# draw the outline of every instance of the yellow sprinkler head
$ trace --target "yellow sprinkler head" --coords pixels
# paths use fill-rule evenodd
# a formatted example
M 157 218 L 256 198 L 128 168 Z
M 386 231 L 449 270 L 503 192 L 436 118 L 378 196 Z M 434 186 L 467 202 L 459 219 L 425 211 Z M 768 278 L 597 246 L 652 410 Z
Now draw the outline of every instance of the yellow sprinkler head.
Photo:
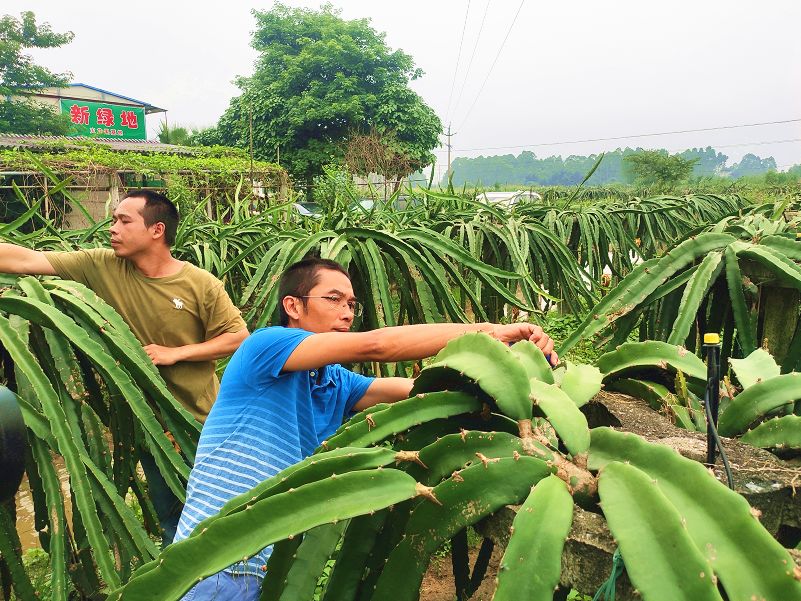
M 703 344 L 720 344 L 720 335 L 717 333 L 705 333 L 703 339 Z

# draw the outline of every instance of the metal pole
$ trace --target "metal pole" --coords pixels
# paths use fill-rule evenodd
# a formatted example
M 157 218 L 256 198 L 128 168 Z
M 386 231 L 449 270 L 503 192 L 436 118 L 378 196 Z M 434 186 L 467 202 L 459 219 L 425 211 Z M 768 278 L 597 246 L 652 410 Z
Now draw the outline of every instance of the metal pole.
M 451 138 L 453 134 L 451 132 L 451 126 L 449 123 L 447 134 L 446 132 L 447 140 L 448 157 L 447 160 L 447 179 L 450 180 L 451 170 Z
M 253 119 L 252 102 L 249 102 L 249 138 L 250 160 L 250 175 L 251 189 L 253 188 L 254 184 L 253 162 L 254 158 L 253 139 Z
M 707 425 L 707 463 L 711 465 L 715 463 L 716 451 L 716 444 L 714 431 L 717 427 L 720 391 L 720 336 L 716 333 L 708 333 L 704 335 L 703 347 L 707 362 L 707 382 L 704 401 L 709 410 L 708 415 L 710 420 Z

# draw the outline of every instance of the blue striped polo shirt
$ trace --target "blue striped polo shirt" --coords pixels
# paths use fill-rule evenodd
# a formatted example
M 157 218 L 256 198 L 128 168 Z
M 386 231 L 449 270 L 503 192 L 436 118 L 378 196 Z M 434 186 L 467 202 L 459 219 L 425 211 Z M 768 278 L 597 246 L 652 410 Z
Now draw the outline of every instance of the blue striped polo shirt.
M 299 343 L 313 333 L 298 328 L 270 327 L 259 329 L 247 338 L 232 357 L 225 371 L 218 396 L 201 432 L 195 464 L 189 477 L 186 502 L 178 525 L 175 542 L 187 538 L 198 523 L 217 513 L 227 501 L 308 456 L 335 431 L 365 393 L 373 379 L 352 372 L 335 363 L 315 370 L 280 373 L 284 365 Z M 273 547 L 268 547 L 255 556 L 227 568 L 227 572 L 252 574 L 260 577 Z

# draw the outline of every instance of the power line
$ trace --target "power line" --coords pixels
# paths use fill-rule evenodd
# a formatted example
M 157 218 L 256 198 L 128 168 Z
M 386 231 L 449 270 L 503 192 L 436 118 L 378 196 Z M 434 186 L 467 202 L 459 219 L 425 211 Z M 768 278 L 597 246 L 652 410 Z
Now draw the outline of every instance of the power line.
M 473 48 L 459 93 L 456 103 L 454 106 L 454 111 L 455 113 L 460 104 L 473 62 L 484 26 L 491 0 L 487 0 L 487 1 L 480 25 Z
M 742 143 L 726 145 L 712 147 L 715 149 L 724 148 L 745 147 L 749 146 L 768 145 L 797 142 L 801 142 L 801 138 L 790 139 L 769 141 L 763 141 Z
M 458 129 L 461 129 L 467 121 L 481 94 L 494 68 L 510 34 L 516 22 L 525 0 L 521 0 L 521 2 L 510 25 L 487 74 L 474 100 L 463 119 L 461 124 Z
M 629 139 L 659 136 L 733 129 L 751 127 L 801 122 L 801 118 L 766 122 L 722 126 L 714 127 L 649 133 L 620 136 L 565 141 L 527 144 L 520 145 L 493 147 L 481 147 L 461 149 L 454 149 L 462 152 L 482 150 L 495 150 L 562 145 L 592 142 L 622 140 Z
M 463 27 L 461 35 L 454 73 L 446 112 L 446 121 L 449 122 L 451 102 L 452 101 L 460 60 L 469 13 L 471 0 L 468 0 Z

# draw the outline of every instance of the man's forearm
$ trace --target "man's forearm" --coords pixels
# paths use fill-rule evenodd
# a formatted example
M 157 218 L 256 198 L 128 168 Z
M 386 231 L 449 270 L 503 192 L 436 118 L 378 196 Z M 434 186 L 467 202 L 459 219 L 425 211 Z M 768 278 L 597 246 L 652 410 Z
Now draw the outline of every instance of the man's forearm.
M 182 347 L 183 361 L 205 361 L 214 360 L 229 356 L 233 354 L 248 335 L 247 329 L 239 332 L 223 334 L 208 341 L 201 343 L 187 345 Z
M 0 273 L 40 275 L 55 275 L 55 271 L 45 257 L 43 253 L 12 244 L 4 243 L 0 243 Z
M 167 347 L 153 344 L 145 345 L 144 349 L 156 365 L 172 365 L 179 362 L 193 362 L 210 361 L 232 355 L 249 334 L 246 328 L 240 332 L 223 334 L 205 342 L 175 347 Z
M 377 352 L 380 356 L 373 360 L 388 362 L 423 359 L 436 354 L 452 339 L 464 333 L 479 332 L 493 333 L 496 325 L 489 323 L 466 324 L 448 323 L 440 324 L 423 324 L 382 328 L 371 332 L 377 337 Z

